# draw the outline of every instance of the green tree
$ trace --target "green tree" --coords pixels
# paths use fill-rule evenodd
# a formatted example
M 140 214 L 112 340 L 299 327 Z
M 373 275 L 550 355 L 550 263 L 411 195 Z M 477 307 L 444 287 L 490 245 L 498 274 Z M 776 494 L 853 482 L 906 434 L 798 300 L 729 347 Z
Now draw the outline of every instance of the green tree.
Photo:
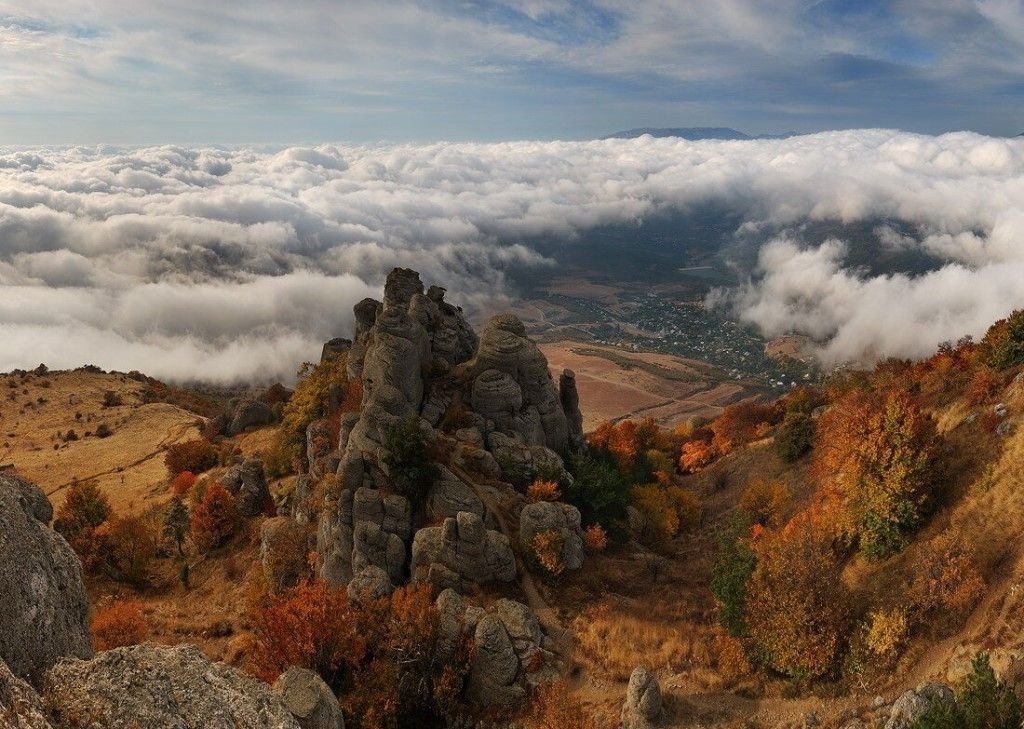
M 995 370 L 1003 370 L 1024 363 L 1024 310 L 1015 310 L 1005 319 L 999 321 L 992 325 L 981 342 L 980 349 L 983 361 Z
M 752 515 L 745 511 L 738 511 L 719 535 L 719 550 L 712 576 L 711 589 L 718 603 L 718 621 L 726 631 L 735 637 L 745 637 L 747 633 L 745 609 L 747 585 L 756 568 L 757 560 L 748 540 L 753 521 Z
M 954 700 L 937 701 L 913 724 L 911 729 L 1019 729 L 1021 725 L 1021 704 L 1012 688 L 997 679 L 990 663 L 988 654 L 983 652 L 976 655 L 972 661 L 972 670 L 961 685 Z
M 810 450 L 812 445 L 815 431 L 814 422 L 810 416 L 804 413 L 795 412 L 788 415 L 775 437 L 774 444 L 778 454 L 787 463 L 795 462 Z
M 438 469 L 431 456 L 425 433 L 418 416 L 411 416 L 388 426 L 385 437 L 385 448 L 387 452 L 383 460 L 388 469 L 388 473 L 398 491 L 407 497 L 415 510 L 423 506 L 431 483 L 437 477 Z
M 188 509 L 181 496 L 174 496 L 165 515 L 163 523 L 163 532 L 166 537 L 171 539 L 175 542 L 179 555 L 184 555 L 183 544 L 189 530 L 190 520 Z
M 569 457 L 569 469 L 574 478 L 572 483 L 562 490 L 567 501 L 580 509 L 585 523 L 598 523 L 610 533 L 615 534 L 615 521 L 623 518 L 626 513 L 626 506 L 630 503 L 632 487 L 611 459 L 598 457 L 588 451 L 578 451 Z

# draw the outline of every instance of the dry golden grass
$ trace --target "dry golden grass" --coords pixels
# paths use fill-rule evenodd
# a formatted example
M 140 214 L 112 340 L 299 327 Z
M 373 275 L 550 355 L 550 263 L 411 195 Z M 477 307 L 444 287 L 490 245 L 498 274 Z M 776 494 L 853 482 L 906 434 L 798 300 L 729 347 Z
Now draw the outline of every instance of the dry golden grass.
M 68 371 L 24 378 L 0 374 L 0 464 L 12 464 L 19 473 L 40 485 L 57 507 L 61 501 L 63 492 L 72 480 L 94 478 L 108 496 L 117 511 L 139 510 L 166 497 L 167 472 L 164 466 L 162 449 L 171 443 L 198 437 L 197 416 L 180 408 L 162 403 L 143 404 L 140 395 L 144 385 L 123 375 Z M 86 432 L 94 432 L 104 423 L 113 431 L 108 438 L 85 437 Z M 106 391 L 115 392 L 123 404 L 110 407 L 103 406 Z M 73 429 L 79 440 L 65 441 L 58 433 L 65 434 Z

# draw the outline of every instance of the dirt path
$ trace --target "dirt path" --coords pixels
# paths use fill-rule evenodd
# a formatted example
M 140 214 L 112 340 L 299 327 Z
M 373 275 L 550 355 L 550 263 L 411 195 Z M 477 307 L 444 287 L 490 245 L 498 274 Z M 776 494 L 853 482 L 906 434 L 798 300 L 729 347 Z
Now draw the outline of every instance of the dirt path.
M 545 633 L 555 641 L 558 654 L 567 661 L 571 659 L 573 651 L 573 634 L 563 626 L 554 611 L 542 597 L 531 574 L 518 553 L 515 554 L 520 584 L 528 605 L 534 612 Z M 509 540 L 511 544 L 515 544 L 516 538 L 509 526 L 508 514 L 494 500 L 489 493 L 476 482 L 468 472 L 456 465 L 448 464 L 449 469 L 470 487 L 497 521 L 500 530 Z
M 191 423 L 186 423 L 169 430 L 165 436 L 158 444 L 157 450 L 147 454 L 129 463 L 78 478 L 72 480 L 52 488 L 46 492 L 48 497 L 52 496 L 78 482 L 101 478 L 131 469 L 149 461 L 163 454 L 166 446 L 178 441 L 190 430 L 195 426 Z

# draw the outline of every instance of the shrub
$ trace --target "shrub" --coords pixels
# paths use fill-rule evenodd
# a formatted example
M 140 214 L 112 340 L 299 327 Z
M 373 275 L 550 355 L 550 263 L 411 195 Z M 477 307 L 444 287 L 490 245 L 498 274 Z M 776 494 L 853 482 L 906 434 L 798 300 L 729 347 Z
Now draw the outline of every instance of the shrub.
M 221 545 L 234 533 L 238 519 L 234 497 L 220 483 L 214 483 L 206 488 L 201 498 L 193 509 L 191 519 L 191 536 L 197 547 L 203 551 L 209 551 Z
M 112 390 L 106 390 L 103 395 L 102 407 L 107 408 L 119 406 L 123 405 L 123 400 L 120 394 Z
M 745 607 L 747 586 L 756 565 L 756 556 L 749 543 L 749 536 L 752 519 L 749 514 L 741 512 L 734 515 L 724 530 L 720 533 L 718 553 L 712 575 L 711 590 L 716 599 L 718 607 L 718 623 L 733 637 L 744 637 L 747 633 Z
M 54 527 L 69 543 L 81 560 L 85 571 L 94 572 L 106 558 L 108 525 L 107 521 L 112 513 L 109 501 L 94 481 L 73 482 L 69 488 L 64 500 L 56 514 Z
M 568 502 L 579 508 L 586 522 L 597 522 L 607 530 L 612 530 L 615 521 L 623 518 L 630 500 L 631 490 L 630 484 L 608 460 L 582 450 L 571 455 L 569 462 L 569 469 L 574 477 L 573 483 L 565 489 L 564 495 Z
M 653 546 L 661 548 L 667 547 L 673 537 L 678 533 L 680 525 L 679 516 L 670 497 L 665 489 L 658 485 L 646 485 L 633 488 L 633 504 L 644 516 L 644 531 L 642 535 L 643 540 Z
M 669 486 L 665 489 L 670 501 L 678 516 L 680 532 L 689 531 L 697 527 L 700 523 L 703 513 L 703 509 L 697 496 L 693 493 L 679 486 Z
M 308 363 L 303 364 L 298 373 L 299 379 L 290 398 L 282 410 L 279 447 L 284 453 L 283 459 L 289 463 L 295 461 L 302 462 L 305 458 L 307 428 L 312 422 L 330 414 L 332 395 L 337 393 L 337 388 L 342 388 L 341 402 L 348 407 L 352 407 L 349 384 L 347 378 L 347 353 L 339 353 L 315 365 Z
M 732 683 L 752 673 L 752 667 L 746 654 L 746 650 L 741 640 L 725 631 L 718 629 L 715 634 L 714 651 L 718 672 L 726 682 Z
M 1024 310 L 1015 310 L 1007 318 L 998 321 L 990 327 L 980 344 L 979 351 L 982 361 L 990 367 L 998 371 L 1007 369 L 1024 363 Z
M 601 726 L 593 716 L 571 699 L 566 683 L 541 684 L 535 691 L 526 714 L 524 729 L 597 729 Z
M 712 444 L 719 453 L 726 454 L 734 449 L 766 434 L 768 427 L 778 422 L 782 412 L 779 406 L 773 403 L 742 402 L 726 407 L 722 414 L 711 423 L 709 427 L 713 434 Z
M 798 460 L 812 448 L 815 426 L 814 422 L 810 416 L 802 413 L 795 413 L 787 416 L 775 437 L 774 442 L 775 450 L 785 463 L 792 463 Z
M 151 566 L 158 553 L 160 532 L 151 515 L 134 515 L 111 519 L 108 539 L 109 545 L 109 567 L 115 578 L 137 585 L 141 585 L 148 581 Z
M 756 479 L 750 483 L 741 496 L 740 502 L 741 508 L 753 515 L 755 521 L 764 525 L 776 525 L 790 499 L 790 493 L 786 486 L 778 482 Z
M 902 608 L 894 608 L 887 610 L 877 610 L 869 614 L 867 628 L 866 641 L 868 649 L 877 656 L 885 658 L 892 658 L 900 651 L 909 631 L 909 623 L 907 611 Z
M 766 533 L 755 544 L 757 563 L 747 587 L 745 617 L 760 657 L 772 669 L 801 681 L 823 676 L 833 668 L 840 651 L 847 624 L 848 597 L 841 576 L 841 564 L 833 549 L 831 537 L 814 509 L 797 514 L 782 530 Z
M 918 524 L 926 505 L 936 472 L 935 466 L 938 442 L 934 423 L 905 392 L 896 390 L 881 394 L 857 390 L 845 395 L 819 419 L 813 471 L 826 488 L 834 489 L 844 502 L 859 536 L 861 549 L 869 558 L 883 559 L 902 549 L 906 534 Z
M 971 555 L 951 534 L 938 539 L 923 550 L 912 563 L 909 569 L 911 580 L 908 596 L 917 613 L 920 620 L 935 620 L 940 617 L 954 623 L 965 617 L 984 593 L 985 583 Z
M 433 479 L 437 476 L 438 470 L 430 455 L 425 433 L 417 416 L 411 416 L 388 427 L 385 437 L 385 448 L 387 452 L 384 461 L 388 468 L 388 472 L 397 490 L 408 498 L 415 509 L 422 507 Z
M 1003 377 L 989 367 L 982 366 L 976 372 L 967 387 L 965 394 L 965 399 L 969 405 L 976 406 L 991 402 L 1000 392 L 1004 383 Z
M 111 436 L 113 432 L 109 425 L 106 423 L 101 423 L 97 428 L 95 433 L 96 437 L 103 439 Z
M 680 470 L 685 473 L 697 473 L 713 463 L 721 455 L 711 443 L 700 440 L 694 440 L 682 445 L 679 464 Z
M 255 639 L 253 661 L 258 677 L 271 683 L 289 666 L 297 666 L 317 672 L 335 689 L 339 687 L 345 675 L 362 661 L 367 651 L 367 640 L 361 632 L 344 587 L 333 587 L 319 581 L 302 583 L 276 597 L 269 598 L 255 609 L 252 616 Z
M 172 492 L 174 496 L 182 497 L 188 494 L 194 486 L 197 479 L 196 475 L 190 471 L 183 471 L 176 475 L 172 482 Z
M 148 638 L 149 626 L 141 608 L 141 603 L 134 600 L 119 600 L 96 613 L 91 622 L 91 631 L 94 647 L 98 651 L 105 651 L 124 646 L 135 645 L 143 642 Z
M 165 464 L 171 474 L 176 475 L 186 471 L 196 474 L 203 472 L 217 465 L 219 461 L 217 449 L 212 443 L 204 438 L 200 438 L 171 445 L 167 449 L 165 456 Z
M 547 573 L 552 576 L 558 576 L 564 571 L 565 567 L 562 557 L 564 541 L 560 533 L 556 530 L 546 530 L 535 533 L 532 542 L 532 548 L 533 556 L 539 566 Z
M 526 498 L 531 502 L 540 502 L 544 501 L 553 502 L 558 501 L 561 497 L 561 491 L 558 483 L 553 481 L 536 480 L 527 489 Z
M 600 552 L 607 548 L 608 544 L 608 536 L 604 529 L 598 524 L 592 524 L 585 529 L 583 533 L 583 538 L 586 548 L 594 552 Z

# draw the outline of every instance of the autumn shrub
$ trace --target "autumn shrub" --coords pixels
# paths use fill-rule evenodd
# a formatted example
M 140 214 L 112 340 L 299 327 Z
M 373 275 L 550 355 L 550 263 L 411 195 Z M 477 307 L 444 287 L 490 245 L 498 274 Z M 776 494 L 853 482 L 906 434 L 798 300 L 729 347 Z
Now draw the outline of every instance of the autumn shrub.
M 172 494 L 179 497 L 187 495 L 196 483 L 197 475 L 190 471 L 182 471 L 175 476 L 172 482 Z
M 781 459 L 787 463 L 793 463 L 809 452 L 813 444 L 815 429 L 815 422 L 809 415 L 802 413 L 792 413 L 786 417 L 774 439 L 774 447 Z
M 164 461 L 169 472 L 174 476 L 186 471 L 196 474 L 211 469 L 219 463 L 219 456 L 216 448 L 208 439 L 200 438 L 171 445 L 167 448 Z
M 841 577 L 842 565 L 833 548 L 833 535 L 823 528 L 814 509 L 799 513 L 778 531 L 768 531 L 754 543 L 756 566 L 747 586 L 745 618 L 759 658 L 767 666 L 796 680 L 805 681 L 823 676 L 833 669 L 842 648 L 848 621 L 848 596 Z
M 101 565 L 106 556 L 107 548 L 108 520 L 113 512 L 108 499 L 95 482 L 91 481 L 73 482 L 66 492 L 64 501 L 58 509 L 55 516 L 54 527 L 68 542 L 79 557 L 86 572 L 93 572 Z
M 298 373 L 298 381 L 290 398 L 283 406 L 279 431 L 279 441 L 275 448 L 281 452 L 280 460 L 284 462 L 304 462 L 306 445 L 306 430 L 311 423 L 330 414 L 332 399 L 341 387 L 341 403 L 346 407 L 353 407 L 352 401 L 357 395 L 350 392 L 347 376 L 347 353 L 338 353 L 317 364 L 304 363 Z M 361 402 L 361 390 L 357 396 Z
M 982 361 L 994 370 L 1001 371 L 1024 363 L 1024 310 L 1015 310 L 1007 318 L 998 321 L 990 327 L 979 346 L 979 353 Z
M 317 672 L 334 688 L 340 687 L 351 671 L 361 663 L 367 651 L 367 642 L 344 587 L 334 587 L 320 581 L 302 583 L 276 596 L 266 598 L 253 609 L 252 622 L 255 639 L 252 657 L 257 676 L 270 683 L 290 666 L 297 666 Z
M 579 508 L 586 523 L 598 523 L 613 535 L 616 522 L 624 518 L 626 507 L 630 503 L 631 487 L 629 482 L 607 458 L 589 451 L 584 450 L 571 454 L 568 463 L 568 467 L 573 476 L 573 482 L 564 489 L 563 494 L 568 502 Z
M 685 532 L 693 530 L 699 525 L 703 515 L 703 508 L 698 497 L 692 492 L 680 486 L 671 485 L 664 488 L 669 500 L 676 512 L 679 524 L 677 532 Z
M 201 551 L 209 551 L 221 545 L 234 534 L 238 521 L 238 515 L 234 497 L 220 483 L 213 483 L 205 489 L 200 500 L 196 503 L 192 510 L 190 530 L 192 540 Z
M 709 442 L 701 440 L 694 440 L 683 444 L 680 451 L 679 468 L 683 473 L 697 473 L 710 465 L 722 455 L 717 448 Z
M 720 629 L 716 630 L 713 645 L 717 669 L 722 679 L 728 683 L 733 683 L 750 674 L 753 670 L 747 655 L 746 649 L 741 640 L 726 631 Z
M 976 371 L 966 389 L 964 396 L 967 403 L 972 406 L 978 406 L 991 402 L 1003 388 L 1004 382 L 1004 377 L 987 366 L 981 366 Z
M 783 412 L 780 406 L 774 403 L 742 402 L 726 407 L 722 414 L 708 425 L 713 434 L 712 444 L 718 452 L 725 454 L 738 447 L 764 436 L 770 426 L 778 422 Z
M 825 488 L 834 490 L 849 511 L 862 550 L 869 558 L 882 559 L 902 550 L 908 533 L 919 524 L 937 478 L 936 460 L 939 442 L 934 423 L 905 391 L 897 390 L 882 393 L 854 390 L 843 397 L 819 419 L 812 471 Z
M 92 635 L 94 649 L 104 651 L 124 646 L 135 645 L 145 641 L 149 633 L 148 623 L 142 611 L 141 603 L 135 600 L 118 600 L 105 608 L 97 611 L 91 621 L 90 631 Z
M 783 483 L 761 479 L 755 479 L 747 487 L 741 496 L 740 503 L 741 508 L 753 515 L 755 521 L 764 525 L 777 525 L 791 497 L 789 490 Z
M 525 715 L 524 729 L 597 729 L 601 727 L 595 717 L 571 698 L 567 685 L 563 682 L 542 684 L 535 690 Z
M 421 508 L 426 500 L 427 492 L 438 472 L 437 466 L 432 460 L 424 430 L 418 416 L 410 416 L 391 425 L 387 428 L 385 436 L 385 454 L 384 461 L 388 468 L 388 473 L 397 490 L 409 499 L 414 509 Z
M 718 623 L 733 637 L 744 637 L 748 633 L 745 614 L 747 586 L 756 566 L 756 556 L 750 544 L 750 531 L 753 518 L 746 512 L 735 513 L 726 526 L 718 535 L 718 550 L 712 574 L 711 590 L 716 599 Z
M 111 519 L 107 540 L 107 565 L 111 574 L 118 579 L 138 586 L 148 582 L 154 561 L 158 554 L 160 543 L 160 528 L 154 514 L 148 514 L 121 516 Z
M 535 533 L 532 542 L 532 555 L 538 566 L 551 576 L 557 576 L 564 572 L 565 566 L 562 556 L 564 547 L 564 540 L 561 534 L 556 530 L 545 530 Z
M 943 627 L 939 623 L 954 624 L 965 618 L 984 593 L 985 582 L 970 553 L 953 535 L 944 535 L 925 547 L 912 562 L 907 571 L 911 580 L 907 596 L 916 613 L 916 620 Z
M 644 541 L 652 546 L 663 548 L 667 547 L 673 537 L 678 533 L 680 526 L 679 516 L 671 499 L 666 489 L 656 484 L 640 486 L 633 488 L 633 506 L 639 510 L 644 516 L 644 531 L 641 537 Z
M 607 548 L 609 541 L 606 531 L 602 528 L 600 524 L 592 524 L 583 530 L 583 538 L 585 547 L 592 552 L 599 552 L 603 551 Z
M 561 497 L 561 491 L 558 483 L 553 481 L 537 480 L 528 486 L 526 495 L 529 502 L 552 502 L 559 501 Z
M 346 713 L 346 726 L 359 729 L 445 726 L 457 721 L 461 712 L 460 700 L 471 659 L 471 646 L 467 640 L 457 639 L 453 646 L 440 629 L 440 618 L 430 586 L 422 584 L 399 587 L 390 598 L 362 603 L 357 609 L 357 619 L 367 637 L 360 664 L 354 669 L 348 689 L 341 697 Z
M 901 607 L 875 610 L 868 615 L 866 635 L 866 645 L 871 652 L 880 658 L 891 658 L 898 654 L 908 636 L 910 625 L 909 617 L 906 609 Z

